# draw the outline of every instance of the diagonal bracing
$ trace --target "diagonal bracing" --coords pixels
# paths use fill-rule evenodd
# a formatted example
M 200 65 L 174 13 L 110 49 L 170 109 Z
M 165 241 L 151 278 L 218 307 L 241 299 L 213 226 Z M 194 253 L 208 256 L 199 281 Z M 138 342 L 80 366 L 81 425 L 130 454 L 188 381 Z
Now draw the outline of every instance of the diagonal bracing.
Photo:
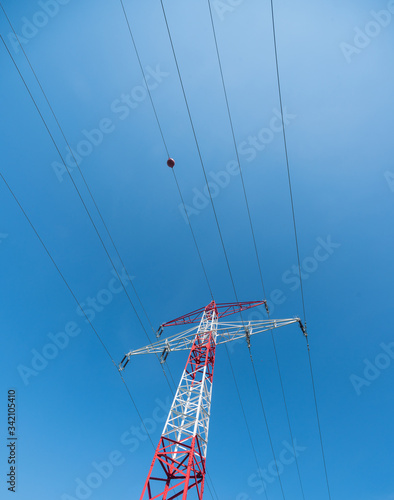
M 305 335 L 305 330 L 299 318 L 243 322 L 219 322 L 219 317 L 242 311 L 248 303 L 247 308 L 262 304 L 259 302 L 218 305 L 213 301 L 203 309 L 199 325 L 182 332 L 126 354 L 118 367 L 120 371 L 124 370 L 132 356 L 152 353 L 161 355 L 161 361 L 164 363 L 170 351 L 190 350 L 189 355 L 166 422 L 152 461 L 140 500 L 172 500 L 177 498 L 186 500 L 189 493 L 199 500 L 203 499 L 206 470 L 206 464 L 214 366 L 216 349 L 218 345 L 245 338 L 250 346 L 250 336 L 298 322 Z M 195 322 L 195 311 L 161 326 Z

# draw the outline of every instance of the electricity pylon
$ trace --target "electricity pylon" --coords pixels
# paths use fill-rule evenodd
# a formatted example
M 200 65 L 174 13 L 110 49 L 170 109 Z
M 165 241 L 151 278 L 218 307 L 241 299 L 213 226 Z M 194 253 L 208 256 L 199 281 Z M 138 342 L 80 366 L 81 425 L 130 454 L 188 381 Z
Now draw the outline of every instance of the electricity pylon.
M 199 326 L 127 353 L 120 364 L 119 369 L 123 371 L 132 356 L 150 353 L 160 354 L 162 363 L 164 363 L 170 351 L 191 350 L 178 387 L 143 489 L 140 500 L 171 500 L 177 498 L 186 500 L 189 493 L 199 500 L 203 499 L 206 468 L 206 461 L 210 412 L 216 346 L 225 343 L 244 338 L 250 346 L 250 336 L 272 329 L 298 322 L 305 333 L 304 328 L 299 318 L 228 323 L 224 322 L 218 323 L 220 318 L 260 305 L 266 305 L 266 301 L 217 304 L 213 300 L 209 305 L 161 325 L 157 333 L 159 338 L 165 326 L 184 325 L 199 322 Z

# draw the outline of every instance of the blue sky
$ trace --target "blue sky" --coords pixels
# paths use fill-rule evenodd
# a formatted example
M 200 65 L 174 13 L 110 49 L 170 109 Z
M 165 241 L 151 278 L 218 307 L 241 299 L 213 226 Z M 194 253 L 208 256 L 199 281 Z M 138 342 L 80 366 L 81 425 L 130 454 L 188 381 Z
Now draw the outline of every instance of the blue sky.
M 394 35 L 394 4 L 388 1 L 334 1 L 323 3 L 276 1 L 278 50 L 309 333 L 332 500 L 394 500 L 392 413 L 393 409 L 394 336 L 391 324 L 394 193 L 393 131 Z M 154 327 L 210 302 L 210 297 L 172 175 L 151 106 L 142 86 L 143 79 L 119 1 L 3 1 L 4 7 L 45 90 L 68 141 L 80 157 L 80 166 Z M 10 387 L 17 391 L 17 497 L 23 500 L 139 498 L 153 455 L 152 445 L 140 430 L 141 422 L 112 364 L 4 183 L 0 180 L 1 336 L 2 452 L 0 462 L 2 497 L 7 495 L 6 396 Z M 113 273 L 113 269 L 50 138 L 3 44 L 0 48 L 0 126 L 2 158 L 0 169 L 80 302 L 86 304 L 93 323 L 117 363 L 126 351 L 147 344 L 146 335 Z M 302 315 L 300 291 L 295 278 L 296 255 L 282 134 L 274 130 L 279 109 L 269 1 L 211 1 L 238 148 L 272 317 L 283 318 Z M 200 148 L 215 197 L 214 202 L 240 301 L 263 299 L 240 177 L 234 166 L 235 155 L 215 51 L 207 2 L 164 2 Z M 124 2 L 164 133 L 217 303 L 235 300 L 211 208 L 204 193 L 205 183 L 184 102 L 159 1 Z M 265 498 L 256 479 L 256 467 L 225 350 L 217 351 L 207 466 L 219 499 L 236 500 Z M 289 325 L 275 335 L 306 499 L 327 498 L 305 342 L 298 327 Z M 170 400 L 170 392 L 156 359 L 142 356 L 129 364 L 124 376 L 156 447 Z M 290 440 L 270 336 L 253 338 L 254 356 L 276 453 L 279 457 Z M 230 353 L 261 467 L 269 472 L 272 459 L 246 345 L 240 343 Z M 25 79 L 63 156 L 67 155 L 66 144 L 3 14 L 0 10 L 0 32 Z M 70 170 L 120 274 L 123 270 L 76 168 Z M 294 462 L 284 466 L 281 476 L 286 498 L 302 499 Z M 184 367 L 185 352 L 169 356 L 169 366 L 177 382 Z M 282 499 L 278 480 L 268 473 L 267 498 Z M 147 331 L 151 328 L 127 281 L 128 290 Z M 96 478 L 100 485 L 78 487 Z M 121 102 L 130 94 L 131 109 Z M 64 343 L 54 351 L 53 339 Z M 249 318 L 264 318 L 262 310 Z

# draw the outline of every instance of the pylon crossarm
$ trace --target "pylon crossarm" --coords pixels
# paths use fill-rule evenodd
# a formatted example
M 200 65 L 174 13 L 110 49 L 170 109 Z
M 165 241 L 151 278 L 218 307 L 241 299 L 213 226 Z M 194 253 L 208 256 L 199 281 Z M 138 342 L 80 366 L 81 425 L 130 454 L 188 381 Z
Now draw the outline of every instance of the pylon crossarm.
M 287 319 L 266 320 L 227 322 L 219 322 L 215 335 L 215 343 L 218 345 L 244 338 L 292 324 L 301 322 L 299 318 L 291 318 Z M 195 340 L 197 331 L 200 327 L 196 326 L 187 330 L 163 339 L 138 349 L 127 352 L 119 365 L 119 370 L 123 370 L 132 356 L 147 354 L 157 354 L 161 356 L 161 361 L 164 362 L 170 352 L 179 351 L 189 351 Z
M 256 321 L 229 323 L 221 323 L 221 327 L 218 331 L 216 342 L 217 345 L 226 343 L 268 331 L 292 324 L 301 322 L 299 318 L 291 318 L 289 319 L 268 320 L 262 321 Z
M 266 300 L 262 300 L 258 301 L 238 302 L 217 304 L 213 301 L 207 306 L 188 313 L 161 325 L 158 331 L 160 335 L 164 327 L 194 323 L 199 323 L 201 315 L 204 311 L 209 311 L 210 309 L 214 309 L 217 317 L 217 319 L 247 310 L 248 309 L 263 305 L 264 305 L 268 311 Z

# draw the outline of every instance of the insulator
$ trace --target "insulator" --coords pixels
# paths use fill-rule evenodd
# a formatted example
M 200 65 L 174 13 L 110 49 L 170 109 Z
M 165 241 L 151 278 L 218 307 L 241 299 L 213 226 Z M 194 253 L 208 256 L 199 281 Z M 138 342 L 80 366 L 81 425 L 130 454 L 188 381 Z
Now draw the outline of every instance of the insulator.
M 249 328 L 246 328 L 245 326 L 245 335 L 248 347 L 250 348 L 250 333 Z
M 156 332 L 156 336 L 158 339 L 161 335 L 163 331 L 163 326 L 161 325 Z
M 161 355 L 160 363 L 161 361 L 162 365 L 165 361 L 168 355 L 169 351 L 167 347 L 165 347 Z
M 123 366 L 123 369 L 125 369 L 125 368 L 129 362 L 130 360 L 130 359 L 129 357 Z
M 305 336 L 307 335 L 306 328 L 303 324 L 301 320 L 299 320 L 299 325 L 302 331 Z

